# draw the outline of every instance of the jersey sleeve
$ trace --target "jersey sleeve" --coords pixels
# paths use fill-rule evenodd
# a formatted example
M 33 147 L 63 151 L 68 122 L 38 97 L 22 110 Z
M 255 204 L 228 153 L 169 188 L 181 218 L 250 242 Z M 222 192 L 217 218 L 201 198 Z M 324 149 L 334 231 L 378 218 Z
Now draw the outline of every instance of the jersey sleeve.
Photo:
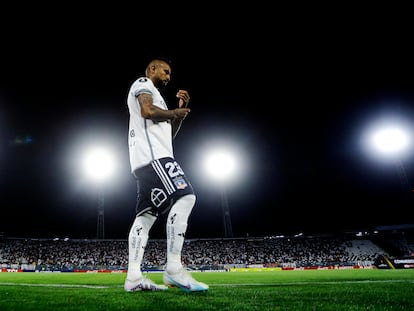
M 131 89 L 131 94 L 136 97 L 141 94 L 145 93 L 148 94 L 153 95 L 153 90 L 152 92 L 153 86 L 152 81 L 145 77 L 141 77 L 143 78 L 139 78 L 134 84 Z

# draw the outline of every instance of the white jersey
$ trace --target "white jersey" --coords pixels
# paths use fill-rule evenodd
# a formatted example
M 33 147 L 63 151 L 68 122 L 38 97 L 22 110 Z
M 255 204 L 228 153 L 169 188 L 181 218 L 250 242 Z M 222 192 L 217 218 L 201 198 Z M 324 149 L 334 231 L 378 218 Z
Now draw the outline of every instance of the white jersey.
M 141 115 L 141 108 L 137 96 L 144 93 L 152 95 L 154 105 L 162 109 L 169 110 L 162 96 L 151 80 L 145 77 L 141 77 L 134 82 L 131 87 L 128 94 L 127 101 L 130 116 L 129 123 L 129 132 L 128 139 L 130 164 L 132 172 L 139 168 L 148 164 L 154 160 L 166 157 L 174 158 L 173 154 L 172 133 L 171 121 L 166 121 L 158 122 L 143 118 Z

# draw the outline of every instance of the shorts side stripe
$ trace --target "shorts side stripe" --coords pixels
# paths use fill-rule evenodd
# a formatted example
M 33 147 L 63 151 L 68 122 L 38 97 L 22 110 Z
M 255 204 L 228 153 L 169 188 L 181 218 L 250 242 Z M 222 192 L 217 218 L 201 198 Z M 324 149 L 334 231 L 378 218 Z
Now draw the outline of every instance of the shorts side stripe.
M 159 160 L 156 160 L 152 162 L 152 166 L 154 170 L 157 174 L 164 186 L 167 191 L 168 194 L 170 195 L 175 192 L 175 189 L 173 184 L 169 178 L 167 174 L 161 164 Z

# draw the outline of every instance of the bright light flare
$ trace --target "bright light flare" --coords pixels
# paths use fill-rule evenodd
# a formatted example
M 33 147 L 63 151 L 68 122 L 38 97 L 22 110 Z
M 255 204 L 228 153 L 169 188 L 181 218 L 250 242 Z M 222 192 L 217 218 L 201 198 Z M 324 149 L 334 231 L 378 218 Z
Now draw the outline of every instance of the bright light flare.
M 394 161 L 412 155 L 412 138 L 413 134 L 412 130 L 412 126 L 407 125 L 402 119 L 389 119 L 374 123 L 364 132 L 362 143 L 365 150 L 371 157 L 383 161 L 390 160 Z
M 97 182 L 101 182 L 104 181 L 111 176 L 114 170 L 114 161 L 109 151 L 101 147 L 95 147 L 87 152 L 84 158 L 83 163 L 83 168 L 88 177 Z
M 233 154 L 227 150 L 217 150 L 210 153 L 206 155 L 205 165 L 205 169 L 208 175 L 213 178 L 217 180 L 226 180 L 230 179 L 235 176 L 237 169 L 237 160 L 234 154 Z
M 384 154 L 392 154 L 399 153 L 409 146 L 409 139 L 408 134 L 399 128 L 393 127 L 386 127 L 388 128 L 379 129 L 377 133 L 373 133 L 372 138 L 372 143 L 375 148 L 380 152 Z

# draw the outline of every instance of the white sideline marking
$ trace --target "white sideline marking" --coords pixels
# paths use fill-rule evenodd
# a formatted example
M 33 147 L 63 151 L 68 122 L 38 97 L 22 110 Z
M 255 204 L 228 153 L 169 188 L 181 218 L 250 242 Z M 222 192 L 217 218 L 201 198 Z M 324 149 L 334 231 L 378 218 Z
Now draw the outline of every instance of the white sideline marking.
M 328 285 L 333 284 L 350 284 L 373 283 L 414 283 L 414 280 L 357 280 L 353 281 L 318 281 L 312 282 L 314 281 L 304 282 L 295 282 L 273 283 L 246 283 L 224 284 L 208 284 L 211 286 L 226 286 L 230 287 L 251 286 L 280 286 L 303 285 L 311 285 L 324 284 Z
M 374 283 L 414 283 L 414 280 L 357 280 L 355 281 L 333 281 L 311 282 L 298 282 L 276 283 L 246 283 L 224 284 L 209 284 L 210 286 L 223 287 L 233 287 L 256 286 L 285 286 L 300 285 L 335 284 L 351 284 Z M 124 285 L 105 286 L 95 285 L 69 284 L 44 284 L 22 283 L 0 282 L 0 286 L 17 286 L 40 287 L 45 287 L 68 288 L 84 288 L 97 289 L 120 288 Z
M 25 286 L 32 287 L 30 286 L 37 287 L 53 287 L 72 288 L 85 288 L 100 289 L 113 288 L 114 286 L 108 286 L 92 285 L 72 284 L 42 284 L 22 283 L 14 283 L 8 282 L 10 283 L 0 283 L 0 286 Z M 115 286 L 116 287 L 118 287 L 119 286 Z

